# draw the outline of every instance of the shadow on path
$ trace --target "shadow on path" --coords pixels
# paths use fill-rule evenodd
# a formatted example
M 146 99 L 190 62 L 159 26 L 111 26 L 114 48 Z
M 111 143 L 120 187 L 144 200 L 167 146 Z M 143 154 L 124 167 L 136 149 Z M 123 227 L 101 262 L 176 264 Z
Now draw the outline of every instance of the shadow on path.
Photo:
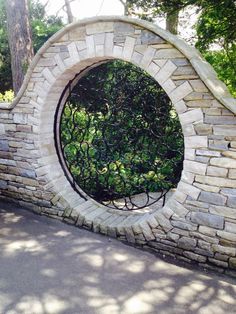
M 138 314 L 155 313 L 162 314 L 194 313 L 205 314 L 236 313 L 236 280 L 216 274 L 205 274 L 197 269 L 188 269 L 168 263 L 150 254 L 125 245 L 115 240 L 67 225 L 55 220 L 40 216 L 19 208 L 15 205 L 8 205 L 1 202 L 0 207 L 0 313 L 5 314 L 68 314 Z

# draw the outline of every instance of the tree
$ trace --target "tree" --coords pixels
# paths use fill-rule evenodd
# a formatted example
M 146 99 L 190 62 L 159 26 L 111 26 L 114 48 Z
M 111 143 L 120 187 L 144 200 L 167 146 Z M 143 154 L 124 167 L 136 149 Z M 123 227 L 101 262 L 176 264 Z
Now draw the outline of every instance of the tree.
M 13 82 L 13 89 L 15 94 L 18 92 L 23 82 L 25 72 L 32 59 L 34 54 L 33 50 L 31 28 L 29 20 L 29 16 L 28 5 L 26 0 L 20 0 L 16 1 L 6 0 L 5 3 L 6 7 L 7 19 L 8 38 L 10 50 L 11 60 L 11 66 Z
M 183 4 L 184 0 L 136 0 L 127 0 L 128 4 L 129 11 L 141 18 L 152 21 L 155 18 L 159 16 L 166 16 L 166 29 L 172 33 L 177 34 L 178 28 L 178 18 L 180 10 L 184 7 Z M 142 10 L 140 14 L 140 8 Z M 134 13 L 138 11 L 139 13 Z
M 222 80 L 226 83 L 233 95 L 236 95 L 236 21 L 235 17 L 236 9 L 236 2 L 233 0 L 220 0 L 216 2 L 213 0 L 205 0 L 201 2 L 202 11 L 196 26 L 198 38 L 196 45 L 206 58 L 213 66 Z
M 69 24 L 75 21 L 75 19 L 72 12 L 71 6 L 71 2 L 75 1 L 73 0 L 64 0 L 64 3 L 63 4 L 57 12 L 56 15 L 56 17 L 61 10 L 62 10 L 66 13 L 67 17 L 67 20 L 68 24 Z
M 127 0 L 129 3 L 129 11 L 143 19 L 152 20 L 156 17 L 162 15 L 166 15 L 166 29 L 175 34 L 177 33 L 179 12 L 190 5 L 192 5 L 196 8 L 196 12 L 200 12 L 196 27 L 198 39 L 196 45 L 206 58 L 213 65 L 219 76 L 226 83 L 230 90 L 235 96 L 236 92 L 236 21 L 235 16 L 236 8 L 236 4 L 235 0 L 152 0 Z M 221 49 L 221 52 L 212 52 L 212 46 L 217 44 L 218 50 Z
M 119 0 L 123 6 L 124 8 L 124 15 L 127 16 L 129 15 L 129 0 Z
M 30 21 L 32 28 L 32 34 L 33 44 L 35 52 L 37 52 L 44 43 L 55 33 L 60 29 L 62 28 L 64 24 L 63 23 L 61 18 L 55 15 L 50 15 L 49 17 L 46 13 L 46 6 L 41 4 L 38 0 L 32 0 L 29 2 L 30 14 Z
M 65 6 L 68 19 L 68 23 L 72 23 L 74 20 L 74 19 L 71 8 L 70 3 L 72 1 L 66 0 L 65 1 Z
M 34 51 L 37 52 L 38 50 L 48 38 L 49 38 L 63 26 L 62 19 L 53 15 L 47 16 L 46 11 L 46 6 L 41 3 L 37 0 L 30 0 L 29 3 L 29 8 L 30 22 L 32 30 L 32 35 Z M 5 0 L 0 0 L 0 93 L 3 93 L 8 90 L 12 89 L 12 82 L 11 65 L 10 50 L 8 42 L 7 29 L 7 21 L 5 4 Z

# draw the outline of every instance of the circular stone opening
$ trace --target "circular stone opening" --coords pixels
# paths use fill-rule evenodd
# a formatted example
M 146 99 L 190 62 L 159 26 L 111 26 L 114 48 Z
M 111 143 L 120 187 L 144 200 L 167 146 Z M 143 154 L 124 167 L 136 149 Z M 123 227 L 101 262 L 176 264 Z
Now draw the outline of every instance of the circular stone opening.
M 93 67 L 77 75 L 66 87 L 59 102 L 56 115 L 56 145 L 62 167 L 73 188 L 85 199 L 91 198 L 108 207 L 124 210 L 130 210 L 141 209 L 146 207 L 155 208 L 164 206 L 167 196 L 170 196 L 180 179 L 183 163 L 184 141 L 178 116 L 168 96 L 156 81 L 146 72 L 130 63 L 119 60 L 111 60 Z

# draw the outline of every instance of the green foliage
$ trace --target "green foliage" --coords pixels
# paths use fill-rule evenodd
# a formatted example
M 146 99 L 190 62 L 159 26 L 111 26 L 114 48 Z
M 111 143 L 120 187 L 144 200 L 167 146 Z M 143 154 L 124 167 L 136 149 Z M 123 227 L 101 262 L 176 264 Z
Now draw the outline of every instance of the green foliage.
M 30 0 L 29 3 L 30 18 L 32 29 L 32 36 L 34 48 L 35 53 L 42 46 L 44 42 L 60 29 L 63 25 L 61 18 L 53 16 L 47 16 L 45 8 L 38 0 Z M 0 92 L 4 92 L 8 90 L 12 89 L 11 61 L 10 56 L 10 51 L 8 43 L 7 33 L 6 12 L 4 2 L 6 0 L 0 0 Z
M 202 11 L 196 26 L 198 38 L 196 45 L 215 69 L 220 79 L 224 81 L 233 95 L 236 96 L 236 21 L 235 17 L 236 9 L 236 2 L 232 0 L 221 0 L 217 1 L 209 0 L 201 1 Z M 214 45 L 220 47 L 220 50 L 216 51 L 212 51 L 210 48 Z
M 30 17 L 32 29 L 32 36 L 34 48 L 35 52 L 37 52 L 42 45 L 55 33 L 60 29 L 62 28 L 63 24 L 63 23 L 60 17 L 57 17 L 53 15 L 49 16 L 47 16 L 45 8 L 38 0 L 31 0 L 30 3 Z
M 167 96 L 154 79 L 140 69 L 128 63 L 120 61 L 113 61 L 99 66 L 92 70 L 80 80 L 72 92 L 67 102 L 62 116 L 61 133 L 61 139 L 68 166 L 75 179 L 83 190 L 98 200 L 114 199 L 123 196 L 136 194 L 146 191 L 155 192 L 175 186 L 179 180 L 182 168 L 183 146 L 183 141 L 181 129 L 177 116 Z
M 6 91 L 5 93 L 0 93 L 0 102 L 11 102 L 13 100 L 14 96 L 14 92 L 12 90 L 8 90 L 10 91 Z
M 8 44 L 6 18 L 6 13 L 4 4 L 4 0 L 0 0 L 0 92 L 3 92 L 8 90 L 12 88 L 12 82 L 11 67 L 10 52 Z
M 141 9 L 144 11 L 138 15 L 139 17 L 145 19 L 152 20 L 157 16 L 167 13 L 173 13 L 190 5 L 194 5 L 196 7 L 196 11 L 200 11 L 200 15 L 196 25 L 197 35 L 197 40 L 196 47 L 203 53 L 206 58 L 214 67 L 220 79 L 224 81 L 233 95 L 235 96 L 236 90 L 236 85 L 235 81 L 236 75 L 236 20 L 235 16 L 236 12 L 236 2 L 232 0 L 156 0 L 128 0 L 129 7 L 129 11 L 132 12 L 136 9 Z M 217 52 L 213 52 L 211 47 L 215 45 L 221 49 Z
M 219 50 L 221 51 L 212 51 L 206 52 L 205 51 L 204 56 L 209 63 L 213 66 L 218 75 L 219 79 L 223 81 L 227 86 L 229 90 L 234 97 L 236 97 L 236 73 L 234 67 L 232 67 L 232 63 L 228 56 L 224 50 Z M 235 59 L 236 57 L 236 53 L 234 53 Z

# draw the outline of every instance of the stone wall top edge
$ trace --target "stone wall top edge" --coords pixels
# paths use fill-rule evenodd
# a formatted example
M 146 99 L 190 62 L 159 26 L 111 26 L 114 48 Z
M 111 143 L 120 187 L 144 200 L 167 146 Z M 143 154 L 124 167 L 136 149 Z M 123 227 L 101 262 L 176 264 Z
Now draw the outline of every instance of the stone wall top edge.
M 22 85 L 17 95 L 11 103 L 0 103 L 0 109 L 7 110 L 13 109 L 17 104 L 23 95 L 26 89 L 32 73 L 38 62 L 42 54 L 55 42 L 62 36 L 74 28 L 98 22 L 105 22 L 109 21 L 118 22 L 124 22 L 136 25 L 153 32 L 162 37 L 170 43 L 174 45 L 178 50 L 182 52 L 184 56 L 188 58 L 193 67 L 217 100 L 233 113 L 236 114 L 236 100 L 229 92 L 225 84 L 219 80 L 215 71 L 210 64 L 205 61 L 198 50 L 190 46 L 182 39 L 177 36 L 172 34 L 169 32 L 150 22 L 134 18 L 122 16 L 97 16 L 99 17 L 94 17 L 83 19 L 67 25 L 56 33 L 39 49 L 29 67 Z M 221 84 L 216 84 L 218 80 Z

